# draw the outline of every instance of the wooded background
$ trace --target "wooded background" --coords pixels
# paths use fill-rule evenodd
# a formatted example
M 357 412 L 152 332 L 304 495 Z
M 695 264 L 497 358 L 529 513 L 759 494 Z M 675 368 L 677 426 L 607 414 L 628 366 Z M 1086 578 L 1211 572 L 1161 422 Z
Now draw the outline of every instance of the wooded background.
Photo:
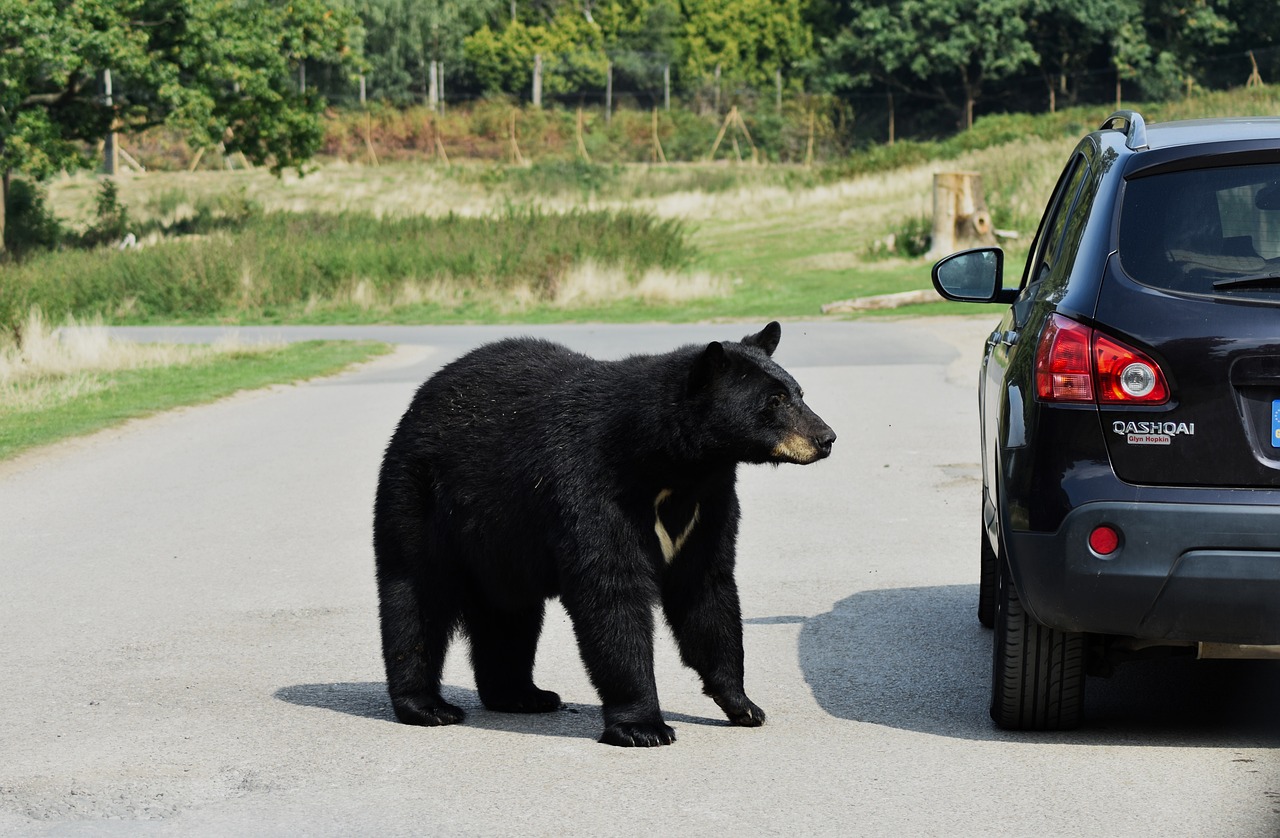
M 1193 91 L 1243 85 L 1257 62 L 1262 80 L 1273 81 L 1280 71 L 1280 17 L 1272 0 L 706 0 L 345 0 L 359 22 L 366 98 L 400 105 L 468 102 L 500 93 L 523 102 L 533 100 L 535 67 L 541 66 L 541 101 L 568 105 L 666 107 L 673 95 L 682 106 L 725 113 L 730 105 L 802 93 L 826 95 L 829 107 L 844 109 L 846 130 L 865 141 L 885 141 L 891 111 L 896 136 L 939 136 L 967 126 L 975 115 L 993 111 L 1040 111 L 1087 102 L 1163 100 Z M 359 77 L 339 67 L 307 69 L 332 102 L 359 103 Z

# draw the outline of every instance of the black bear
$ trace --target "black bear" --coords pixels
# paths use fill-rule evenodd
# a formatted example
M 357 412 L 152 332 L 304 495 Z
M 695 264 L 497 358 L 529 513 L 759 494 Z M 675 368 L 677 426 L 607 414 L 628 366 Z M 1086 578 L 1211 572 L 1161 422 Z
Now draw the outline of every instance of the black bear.
M 737 463 L 811 463 L 829 455 L 836 435 L 804 402 L 797 382 L 771 358 L 782 331 L 776 321 L 741 341 L 687 346 L 665 354 L 602 362 L 541 339 L 509 339 L 483 346 L 446 365 L 420 387 L 386 447 L 375 498 L 374 533 L 382 642 L 390 696 L 397 719 L 407 724 L 442 725 L 460 722 L 465 713 L 441 697 L 440 682 L 447 644 L 457 629 L 468 635 L 478 696 L 490 711 L 544 713 L 561 707 L 559 695 L 534 686 L 532 675 L 546 599 L 559 596 L 570 617 L 585 667 L 602 701 L 605 743 L 624 746 L 666 745 L 676 738 L 659 710 L 653 663 L 653 610 L 660 601 L 684 662 L 700 675 L 705 690 L 735 725 L 759 726 L 766 716 L 744 693 L 742 626 L 734 569 L 739 510 L 735 486 Z

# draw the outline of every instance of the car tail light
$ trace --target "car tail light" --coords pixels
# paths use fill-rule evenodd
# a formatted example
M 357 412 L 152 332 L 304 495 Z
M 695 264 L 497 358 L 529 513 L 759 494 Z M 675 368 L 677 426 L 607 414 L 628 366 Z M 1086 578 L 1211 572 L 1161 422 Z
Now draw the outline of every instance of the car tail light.
M 1162 372 L 1156 363 L 1140 352 L 1104 335 L 1095 333 L 1094 344 L 1094 355 L 1098 380 L 1099 401 L 1103 403 L 1162 403 L 1168 400 L 1168 388 Z
M 1143 353 L 1117 340 L 1059 314 L 1053 314 L 1041 335 L 1036 357 L 1036 392 L 1042 401 L 1117 404 L 1159 404 L 1168 401 L 1169 390 L 1165 377 L 1158 364 Z
M 1094 398 L 1090 352 L 1091 329 L 1055 313 L 1046 325 L 1038 347 L 1036 361 L 1036 383 L 1038 396 L 1045 401 L 1070 402 L 1092 402 Z

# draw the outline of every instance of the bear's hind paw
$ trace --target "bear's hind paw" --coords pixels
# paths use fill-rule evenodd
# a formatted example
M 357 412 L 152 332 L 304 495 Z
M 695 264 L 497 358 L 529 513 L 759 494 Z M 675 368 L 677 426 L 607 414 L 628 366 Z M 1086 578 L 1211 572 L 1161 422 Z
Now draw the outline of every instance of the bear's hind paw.
M 672 744 L 676 738 L 674 730 L 664 723 L 637 723 L 621 722 L 606 727 L 599 741 L 604 744 L 625 747 L 652 747 Z
M 404 724 L 434 727 L 459 723 L 465 718 L 465 712 L 460 708 L 441 699 L 427 700 L 421 698 L 406 697 L 393 699 L 393 709 L 398 720 Z

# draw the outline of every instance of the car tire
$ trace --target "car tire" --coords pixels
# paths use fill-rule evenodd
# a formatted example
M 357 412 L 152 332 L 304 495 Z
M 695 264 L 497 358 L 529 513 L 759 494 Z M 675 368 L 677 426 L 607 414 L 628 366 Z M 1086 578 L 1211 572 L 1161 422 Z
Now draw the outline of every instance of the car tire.
M 980 624 L 986 628 L 993 628 L 995 621 L 999 557 L 990 544 L 985 524 L 982 523 L 980 535 L 980 562 L 979 595 L 977 613 Z
M 994 624 L 993 679 L 990 715 L 999 727 L 1009 730 L 1066 730 L 1078 727 L 1081 721 L 1086 673 L 1085 637 L 1083 633 L 1059 631 L 1040 624 L 1024 609 L 1007 566 L 999 566 Z

